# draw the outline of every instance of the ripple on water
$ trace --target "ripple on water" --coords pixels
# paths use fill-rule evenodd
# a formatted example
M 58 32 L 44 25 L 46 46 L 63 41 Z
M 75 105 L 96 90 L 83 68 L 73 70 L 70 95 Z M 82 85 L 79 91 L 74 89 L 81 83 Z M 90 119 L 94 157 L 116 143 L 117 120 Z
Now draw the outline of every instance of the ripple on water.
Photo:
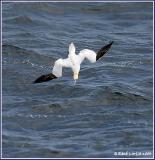
M 3 158 L 7 158 L 16 157 L 21 158 L 25 157 L 32 158 L 52 158 L 77 157 L 110 158 L 108 157 L 119 158 L 113 155 L 115 151 L 129 151 L 152 152 L 152 132 L 153 124 L 152 120 L 153 108 L 153 92 L 152 61 L 153 57 L 152 52 L 152 3 L 46 3 L 3 3 L 3 44 L 2 48 L 3 56 Z M 68 69 L 63 70 L 63 77 L 46 83 L 32 84 L 33 81 L 42 74 L 48 74 L 52 69 L 55 60 L 62 57 L 65 58 L 68 53 L 68 43 L 75 42 L 77 54 L 82 48 L 89 48 L 96 51 L 110 41 L 115 41 L 112 47 L 104 58 L 93 64 L 86 61 L 82 64 L 79 78 L 75 86 L 72 77 L 72 72 Z M 142 158 L 152 157 L 148 155 Z M 134 156 L 134 158 L 140 158 L 140 156 Z

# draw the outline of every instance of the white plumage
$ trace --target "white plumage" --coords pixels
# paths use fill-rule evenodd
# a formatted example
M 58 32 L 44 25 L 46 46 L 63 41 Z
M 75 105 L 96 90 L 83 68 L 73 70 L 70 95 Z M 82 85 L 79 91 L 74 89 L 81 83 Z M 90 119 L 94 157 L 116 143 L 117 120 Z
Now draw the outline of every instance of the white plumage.
M 80 66 L 83 61 L 85 58 L 89 60 L 92 63 L 94 63 L 102 57 L 110 48 L 113 43 L 114 42 L 112 42 L 107 45 L 103 47 L 96 53 L 92 50 L 88 49 L 84 49 L 80 51 L 78 55 L 74 52 L 76 51 L 75 48 L 74 44 L 72 42 L 69 46 L 69 51 L 68 58 L 64 59 L 60 59 L 56 60 L 53 68 L 52 73 L 45 75 L 43 75 L 38 78 L 33 82 L 35 83 L 40 83 L 54 79 L 62 76 L 62 71 L 63 67 L 67 67 L 72 69 L 73 73 L 73 79 L 76 80 L 78 79 L 79 72 L 80 70 Z
M 57 77 L 61 77 L 62 75 L 62 68 L 65 67 L 71 68 L 73 72 L 73 76 L 74 80 L 78 79 L 78 75 L 80 70 L 80 66 L 84 59 L 87 58 L 91 63 L 95 63 L 96 61 L 96 53 L 92 50 L 87 49 L 81 50 L 79 54 L 77 55 L 75 52 L 75 47 L 73 43 L 72 42 L 69 46 L 69 51 L 68 58 L 64 59 L 59 59 L 56 61 L 55 62 L 52 73 Z

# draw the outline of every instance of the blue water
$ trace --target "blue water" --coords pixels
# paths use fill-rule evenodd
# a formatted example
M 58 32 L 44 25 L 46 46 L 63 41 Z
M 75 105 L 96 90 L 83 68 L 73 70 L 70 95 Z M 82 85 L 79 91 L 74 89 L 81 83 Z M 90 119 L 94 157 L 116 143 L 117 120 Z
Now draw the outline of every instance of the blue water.
M 3 44 L 2 48 L 3 54 L 3 84 L 2 89 L 3 97 L 2 115 L 3 120 L 2 143 L 3 158 L 22 158 L 26 157 L 33 158 L 43 158 L 86 157 L 97 157 L 104 158 L 108 157 L 119 158 L 124 158 L 141 157 L 145 158 L 152 157 L 153 141 L 152 143 L 153 133 L 152 134 L 153 127 L 153 57 L 153 22 L 152 3 L 83 3 L 61 3 L 3 3 L 2 9 L 3 13 L 3 25 L 2 32 Z M 39 84 L 32 84 L 32 82 L 42 74 L 46 74 L 51 72 L 53 67 L 54 61 L 59 58 L 66 58 L 68 53 L 68 47 L 69 43 L 74 42 L 76 49 L 76 53 L 85 48 L 92 49 L 96 51 L 111 41 L 115 41 L 113 45 L 106 56 L 93 65 L 86 61 L 82 64 L 81 69 L 80 76 L 75 86 L 72 77 L 72 71 L 69 69 L 64 69 L 62 78 Z M 127 153 L 127 155 L 120 155 L 120 154 Z

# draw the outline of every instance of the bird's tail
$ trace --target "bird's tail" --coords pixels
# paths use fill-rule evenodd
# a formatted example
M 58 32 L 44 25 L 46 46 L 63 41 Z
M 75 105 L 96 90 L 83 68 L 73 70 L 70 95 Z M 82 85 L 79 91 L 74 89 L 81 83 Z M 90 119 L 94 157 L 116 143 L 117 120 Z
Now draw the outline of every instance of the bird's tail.
M 54 74 L 50 73 L 50 74 L 40 76 L 40 77 L 36 79 L 33 83 L 40 83 L 44 82 L 57 78 Z

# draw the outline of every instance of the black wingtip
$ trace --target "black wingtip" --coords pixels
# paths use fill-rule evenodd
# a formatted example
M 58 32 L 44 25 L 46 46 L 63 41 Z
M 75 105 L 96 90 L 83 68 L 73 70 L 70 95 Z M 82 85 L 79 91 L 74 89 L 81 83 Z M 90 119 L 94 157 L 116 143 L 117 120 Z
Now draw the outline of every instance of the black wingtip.
M 46 82 L 47 81 L 57 78 L 54 74 L 50 73 L 51 74 L 43 75 L 41 76 L 34 81 L 33 84 L 38 83 Z
M 111 41 L 109 45 L 111 46 L 114 42 L 115 41 Z
M 103 47 L 99 50 L 96 57 L 96 61 L 102 57 L 111 47 L 111 46 L 114 42 L 115 41 L 111 41 L 110 43 Z

